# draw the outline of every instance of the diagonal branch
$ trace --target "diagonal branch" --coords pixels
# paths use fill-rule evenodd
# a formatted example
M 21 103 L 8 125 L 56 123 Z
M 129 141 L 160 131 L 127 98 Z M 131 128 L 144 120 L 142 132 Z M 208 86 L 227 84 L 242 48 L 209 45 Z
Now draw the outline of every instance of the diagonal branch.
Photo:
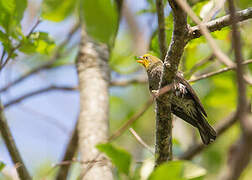
M 53 90 L 57 90 L 70 91 L 77 90 L 77 88 L 70 87 L 66 86 L 51 86 L 44 88 L 30 92 L 23 95 L 15 99 L 8 102 L 4 105 L 5 107 L 6 108 L 7 108 L 20 102 L 25 99 L 30 98 L 36 95 L 48 92 Z
M 238 87 L 238 103 L 237 108 L 238 118 L 240 122 L 241 128 L 242 130 L 240 139 L 231 147 L 229 155 L 228 163 L 226 169 L 223 173 L 222 179 L 227 180 L 234 180 L 239 179 L 241 174 L 250 162 L 252 150 L 252 125 L 248 115 L 247 111 L 244 107 L 248 104 L 246 94 L 246 86 L 245 82 L 243 78 L 243 74 L 244 72 L 242 64 L 243 59 L 242 55 L 241 42 L 240 33 L 237 25 L 238 19 L 235 12 L 235 6 L 233 0 L 229 0 L 229 7 L 230 15 L 232 23 L 232 43 L 234 50 L 235 54 L 235 58 L 237 66 L 236 71 L 236 75 Z
M 235 65 L 226 54 L 222 52 L 215 42 L 206 26 L 207 25 L 201 22 L 201 21 L 193 11 L 187 3 L 186 1 L 182 0 L 176 0 L 181 7 L 192 19 L 195 23 L 197 23 L 200 30 L 203 35 L 204 35 L 213 51 L 218 60 L 229 67 L 230 66 L 235 66 Z
M 134 79 L 122 80 L 115 80 L 110 82 L 110 86 L 118 86 L 123 87 L 128 86 L 132 84 L 143 84 L 147 83 L 147 80 L 144 78 L 132 78 Z
M 151 97 L 143 106 L 140 110 L 140 111 L 137 112 L 126 122 L 117 130 L 108 138 L 108 141 L 112 141 L 118 137 L 122 134 L 128 129 L 130 125 L 142 116 L 148 109 L 152 104 L 153 103 L 153 99 Z
M 12 48 L 8 54 L 8 55 L 4 63 L 0 65 L 0 73 L 2 70 L 7 64 L 12 57 L 12 56 L 15 52 L 15 51 L 21 47 L 22 45 L 22 41 L 20 41 L 16 46 Z M 37 20 L 37 21 L 33 27 L 32 27 L 30 31 L 27 35 L 26 38 L 29 38 L 36 28 L 41 22 L 41 20 Z M 3 53 L 3 54 L 1 58 L 1 62 L 3 61 L 2 57 L 3 59 L 5 52 L 4 50 Z
M 129 130 L 131 133 L 139 143 L 140 144 L 145 148 L 153 155 L 154 155 L 154 153 L 151 147 L 146 144 L 142 139 L 136 132 L 133 128 L 129 128 Z
M 67 179 L 71 164 L 75 155 L 77 151 L 78 145 L 78 136 L 77 125 L 77 121 L 76 124 L 69 141 L 67 145 L 67 147 L 63 158 L 61 162 L 61 165 L 58 171 L 56 178 L 56 180 L 65 180 Z M 69 163 L 63 163 L 65 162 L 71 162 Z
M 215 129 L 217 133 L 217 137 L 219 137 L 236 122 L 237 122 L 237 112 L 232 112 L 228 117 L 223 120 L 220 121 L 220 125 L 219 123 L 215 128 Z M 195 156 L 204 150 L 204 149 L 209 146 L 206 146 L 202 143 L 197 143 L 199 144 L 195 144 L 187 149 L 183 154 L 179 156 L 179 159 L 190 160 Z
M 230 16 L 231 15 L 227 15 L 222 17 L 221 17 L 211 21 L 205 24 L 209 31 L 212 32 L 219 30 L 230 25 L 231 25 Z M 249 9 L 240 10 L 242 11 L 237 11 L 236 14 L 237 17 L 239 22 L 245 21 L 246 20 L 252 18 L 252 8 L 247 8 Z M 196 38 L 200 38 L 198 37 L 202 36 L 199 26 L 194 26 L 189 29 L 189 40 L 195 39 Z
M 0 102 L 0 131 L 3 139 L 5 143 L 10 154 L 12 160 L 16 167 L 17 172 L 20 179 L 23 180 L 29 180 L 33 179 L 31 178 L 27 169 L 23 161 L 16 145 L 14 141 L 14 139 L 11 133 L 11 131 L 7 123 L 7 121 L 4 114 L 4 108 L 2 105 L 1 100 Z
M 4 87 L 0 88 L 0 92 L 3 92 L 7 90 L 11 87 L 21 82 L 31 76 L 43 70 L 50 69 L 58 58 L 61 57 L 60 53 L 62 49 L 71 39 L 77 30 L 79 29 L 80 25 L 78 22 L 77 24 L 72 27 L 74 28 L 72 28 L 67 36 L 67 37 L 58 47 L 55 51 L 53 55 L 49 60 L 49 61 L 29 71 L 18 78 L 12 82 L 11 82 Z
M 200 76 L 191 78 L 189 81 L 190 82 L 194 82 L 204 79 L 217 75 L 218 75 L 225 72 L 232 70 L 234 70 L 237 68 L 233 67 L 227 67 L 225 68 L 219 69 L 219 70 L 204 74 Z M 248 60 L 244 62 L 243 61 L 242 65 L 247 65 L 252 63 L 252 60 Z

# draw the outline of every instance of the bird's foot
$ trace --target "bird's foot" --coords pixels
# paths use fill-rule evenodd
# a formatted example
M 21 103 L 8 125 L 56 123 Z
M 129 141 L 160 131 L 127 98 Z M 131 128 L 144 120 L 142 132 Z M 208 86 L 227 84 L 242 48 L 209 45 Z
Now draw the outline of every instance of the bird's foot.
M 159 96 L 159 90 L 152 90 L 151 92 L 153 97 L 156 98 Z

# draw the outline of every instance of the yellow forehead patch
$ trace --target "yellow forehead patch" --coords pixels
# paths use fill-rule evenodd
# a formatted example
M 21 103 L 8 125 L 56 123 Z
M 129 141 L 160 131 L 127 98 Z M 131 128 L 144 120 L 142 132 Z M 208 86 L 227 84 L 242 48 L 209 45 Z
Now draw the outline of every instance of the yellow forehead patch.
M 143 57 L 147 57 L 151 56 L 151 54 L 144 54 Z

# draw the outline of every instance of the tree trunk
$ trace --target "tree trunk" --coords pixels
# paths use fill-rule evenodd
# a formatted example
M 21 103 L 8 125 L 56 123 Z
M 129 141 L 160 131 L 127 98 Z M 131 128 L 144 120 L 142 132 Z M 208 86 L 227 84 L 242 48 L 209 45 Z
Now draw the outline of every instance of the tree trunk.
M 78 125 L 79 137 L 79 146 L 81 154 L 81 159 L 84 163 L 83 164 L 83 179 L 88 180 L 101 180 L 99 179 L 108 180 L 113 179 L 113 178 L 109 161 L 104 160 L 104 156 L 96 157 L 99 153 L 95 146 L 99 143 L 107 141 L 109 126 L 109 82 L 110 78 L 108 65 L 109 51 L 105 45 L 98 44 L 89 39 L 85 32 L 82 28 L 82 38 L 79 53 L 77 60 L 77 68 L 79 81 L 80 101 L 80 113 Z

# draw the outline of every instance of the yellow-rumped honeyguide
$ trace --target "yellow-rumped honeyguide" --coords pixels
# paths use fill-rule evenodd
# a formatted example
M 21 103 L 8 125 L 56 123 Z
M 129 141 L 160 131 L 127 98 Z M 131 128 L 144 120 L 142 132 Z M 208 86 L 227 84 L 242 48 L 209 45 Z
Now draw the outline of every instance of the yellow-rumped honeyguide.
M 194 91 L 188 82 L 184 79 L 180 73 L 177 74 L 174 80 L 170 101 L 171 105 L 171 109 L 172 113 L 198 129 L 202 140 L 204 144 L 208 144 L 216 139 L 216 133 L 214 129 L 210 126 L 206 119 L 207 118 L 207 114 L 202 105 L 199 99 Z M 137 62 L 143 65 L 147 72 L 149 83 L 149 88 L 152 93 L 154 90 L 158 90 L 159 86 L 159 83 L 161 76 L 163 68 L 163 62 L 158 58 L 149 54 L 144 55 L 137 58 Z

